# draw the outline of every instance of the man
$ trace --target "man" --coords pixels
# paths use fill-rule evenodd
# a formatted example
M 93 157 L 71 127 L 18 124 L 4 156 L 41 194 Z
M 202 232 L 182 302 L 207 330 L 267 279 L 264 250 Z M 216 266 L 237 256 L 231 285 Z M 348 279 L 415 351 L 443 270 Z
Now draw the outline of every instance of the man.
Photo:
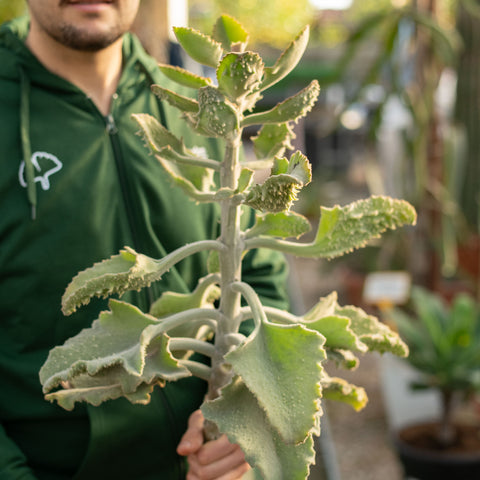
M 60 313 L 60 298 L 68 282 L 78 272 L 128 246 L 157 259 L 187 242 L 216 237 L 218 226 L 217 210 L 209 204 L 197 205 L 167 183 L 163 170 L 143 145 L 130 114 L 144 112 L 156 116 L 178 136 L 184 136 L 189 147 L 204 146 L 213 159 L 222 155 L 215 142 L 194 136 L 181 121 L 178 112 L 157 100 L 150 92 L 152 82 L 170 86 L 133 36 L 125 33 L 133 22 L 140 0 L 28 0 L 30 19 L 18 19 L 0 30 L 0 476 L 1 480 L 61 479 L 111 479 L 162 480 L 239 479 L 248 468 L 239 446 L 231 445 L 225 437 L 203 445 L 201 413 L 197 410 L 205 391 L 205 383 L 192 377 L 154 390 L 149 406 L 132 405 L 123 398 L 94 407 L 82 404 L 69 413 L 44 400 L 37 375 L 50 350 L 92 323 L 106 302 L 97 300 L 66 319 Z M 246 260 L 243 275 L 272 305 L 284 306 L 285 264 L 277 257 L 257 251 Z M 191 291 L 205 272 L 205 255 L 199 254 L 182 262 L 148 291 L 130 293 L 124 297 L 147 312 L 150 301 L 166 290 Z M 189 474 L 177 453 L 188 458 Z

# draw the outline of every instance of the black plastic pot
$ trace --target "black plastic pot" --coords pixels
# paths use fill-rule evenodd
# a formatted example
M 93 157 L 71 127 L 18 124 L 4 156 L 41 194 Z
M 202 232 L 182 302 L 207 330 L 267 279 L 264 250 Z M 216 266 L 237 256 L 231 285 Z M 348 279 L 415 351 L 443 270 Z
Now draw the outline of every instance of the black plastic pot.
M 411 444 L 402 439 L 401 431 L 394 436 L 394 444 L 405 473 L 405 478 L 421 480 L 480 480 L 480 452 L 445 451 L 433 450 L 419 447 Z

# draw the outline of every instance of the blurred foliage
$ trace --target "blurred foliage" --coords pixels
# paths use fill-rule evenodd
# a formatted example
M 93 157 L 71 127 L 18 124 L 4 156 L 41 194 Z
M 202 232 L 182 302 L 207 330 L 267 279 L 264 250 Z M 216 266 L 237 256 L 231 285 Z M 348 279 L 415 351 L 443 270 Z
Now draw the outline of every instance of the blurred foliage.
M 344 11 L 338 11 L 326 10 L 317 12 L 313 25 L 312 40 L 328 47 L 333 47 L 346 41 L 354 25 L 367 15 L 371 14 L 376 11 L 391 7 L 391 0 L 357 0 L 352 3 L 351 7 Z
M 190 0 L 190 26 L 206 33 L 210 33 L 212 21 L 221 14 L 228 14 L 236 18 L 239 22 L 247 25 L 250 36 L 250 44 L 265 44 L 282 47 L 306 25 L 312 23 L 314 11 L 308 0 L 298 0 L 294 2 L 286 0 Z
M 219 14 L 226 13 L 249 25 L 249 32 L 251 36 L 251 44 L 265 44 L 281 47 L 307 23 L 313 26 L 309 45 L 314 46 L 319 44 L 328 47 L 334 47 L 346 41 L 355 25 L 367 16 L 380 10 L 392 9 L 413 4 L 416 0 L 354 0 L 350 8 L 343 11 L 335 10 L 316 10 L 308 0 L 298 0 L 294 2 L 290 0 L 190 0 L 190 25 L 208 34 L 211 23 Z M 455 11 L 458 0 L 440 0 L 438 7 L 438 17 L 443 28 L 452 27 L 455 21 Z M 265 19 L 265 12 L 268 12 L 268 24 Z
M 476 0 L 461 0 L 457 15 L 457 28 L 462 38 L 464 47 L 457 69 L 458 78 L 457 85 L 457 98 L 455 108 L 455 121 L 463 127 L 466 138 L 466 142 L 464 154 L 465 162 L 465 173 L 459 194 L 461 207 L 470 225 L 472 225 L 477 237 L 480 233 L 480 189 L 478 183 L 480 172 L 480 162 L 479 158 L 480 140 L 478 133 L 478 126 L 480 119 L 480 112 L 478 108 L 478 100 L 480 93 L 480 61 L 478 55 L 478 51 L 480 44 L 480 2 Z
M 25 0 L 0 0 L 0 24 L 6 21 L 16 17 L 26 12 L 26 5 Z

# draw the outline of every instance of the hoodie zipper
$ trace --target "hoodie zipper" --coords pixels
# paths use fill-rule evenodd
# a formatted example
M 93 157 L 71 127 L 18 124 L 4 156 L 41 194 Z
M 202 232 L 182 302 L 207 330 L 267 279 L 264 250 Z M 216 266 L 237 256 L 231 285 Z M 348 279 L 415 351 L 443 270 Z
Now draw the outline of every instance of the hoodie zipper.
M 133 242 L 133 248 L 139 253 L 142 249 L 142 245 L 140 241 L 140 237 L 136 225 L 134 211 L 133 202 L 128 184 L 126 168 L 120 144 L 117 127 L 112 113 L 109 113 L 105 118 L 106 129 L 110 139 L 115 163 L 119 180 L 123 201 L 130 230 Z M 152 289 L 149 287 L 144 289 L 145 295 L 145 299 L 148 305 L 151 305 L 154 301 Z
M 117 127 L 111 111 L 105 118 L 106 129 L 111 142 L 114 159 L 116 166 L 123 200 L 135 250 L 140 251 L 139 235 L 135 223 L 135 219 L 133 207 L 133 202 L 128 185 L 124 159 L 121 150 Z M 160 389 L 160 397 L 167 412 L 167 417 L 170 423 L 170 427 L 173 438 L 179 438 L 179 433 L 176 425 L 174 416 L 168 399 L 165 393 Z M 183 459 L 177 458 L 177 466 L 180 475 L 179 478 L 184 478 L 186 474 L 186 469 Z M 154 301 L 152 289 L 149 287 L 144 290 L 147 302 L 151 305 Z
M 139 249 L 139 239 L 138 232 L 135 225 L 134 220 L 132 201 L 127 182 L 127 176 L 125 166 L 118 135 L 118 130 L 113 116 L 110 112 L 105 118 L 106 128 L 111 144 L 115 163 L 118 175 L 123 201 L 125 207 L 127 219 L 130 229 L 135 249 Z

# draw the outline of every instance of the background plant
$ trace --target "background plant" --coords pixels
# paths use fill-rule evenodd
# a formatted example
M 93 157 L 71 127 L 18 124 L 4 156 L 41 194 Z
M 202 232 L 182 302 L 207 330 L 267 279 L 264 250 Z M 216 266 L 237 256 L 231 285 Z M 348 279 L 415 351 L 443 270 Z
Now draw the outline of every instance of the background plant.
M 438 444 L 447 447 L 455 441 L 454 415 L 455 403 L 480 390 L 480 353 L 478 347 L 480 340 L 480 310 L 473 297 L 464 293 L 458 294 L 449 307 L 439 295 L 416 286 L 412 291 L 412 308 L 410 312 L 395 310 L 392 315 L 402 337 L 410 348 L 410 354 L 407 361 L 420 373 L 420 378 L 411 386 L 416 389 L 435 388 L 441 395 L 442 412 L 438 434 Z
M 220 16 L 210 37 L 190 28 L 175 28 L 175 33 L 184 50 L 197 62 L 216 68 L 216 83 L 177 67 L 159 66 L 165 75 L 181 86 L 197 91 L 195 98 L 154 85 L 153 92 L 179 110 L 195 132 L 222 140 L 226 146 L 223 160 L 206 158 L 201 152 L 188 149 L 183 142 L 150 115 L 135 115 L 147 143 L 169 178 L 195 202 L 219 202 L 221 210 L 221 233 L 217 239 L 199 241 L 184 246 L 157 260 L 128 248 L 78 274 L 67 288 L 61 305 L 67 315 L 94 296 L 108 296 L 146 287 L 159 279 L 178 262 L 196 252 L 210 250 L 209 273 L 191 294 L 164 293 L 146 314 L 128 303 L 113 299 L 90 328 L 52 350 L 39 375 L 47 398 L 70 410 L 78 400 L 96 404 L 123 396 L 133 402 L 148 403 L 152 388 L 193 374 L 208 381 L 209 388 L 202 410 L 208 422 L 207 437 L 226 432 L 231 441 L 240 444 L 257 478 L 294 480 L 307 478 L 309 466 L 314 460 L 313 435 L 320 434 L 321 398 L 341 400 L 359 409 L 368 401 L 363 389 L 328 375 L 323 365 L 328 358 L 348 369 L 358 365 L 356 354 L 371 350 L 406 355 L 407 349 L 396 333 L 358 308 L 340 306 L 333 292 L 302 316 L 263 306 L 256 292 L 241 279 L 242 257 L 250 249 L 267 248 L 304 257 L 334 258 L 357 248 L 387 229 L 415 222 L 415 211 L 407 202 L 376 196 L 344 207 L 320 208 L 320 220 L 314 240 L 305 243 L 296 240 L 310 229 L 308 220 L 290 209 L 302 187 L 310 182 L 311 172 L 307 158 L 298 150 L 288 158 L 284 156 L 293 138 L 292 123 L 306 115 L 315 103 L 320 89 L 317 81 L 267 111 L 258 113 L 253 110 L 263 91 L 282 79 L 297 65 L 307 45 L 309 29 L 303 29 L 272 66 L 266 66 L 258 54 L 247 50 L 248 33 L 233 17 Z M 259 126 L 254 142 L 255 159 L 241 160 L 240 151 L 244 127 Z M 240 218 L 245 207 L 256 210 L 256 221 L 250 228 L 242 229 Z M 254 183 L 254 171 L 270 167 L 271 175 L 261 184 Z M 242 324 L 253 318 L 254 330 L 247 336 L 239 332 Z M 210 357 L 209 366 L 192 359 L 193 351 Z

